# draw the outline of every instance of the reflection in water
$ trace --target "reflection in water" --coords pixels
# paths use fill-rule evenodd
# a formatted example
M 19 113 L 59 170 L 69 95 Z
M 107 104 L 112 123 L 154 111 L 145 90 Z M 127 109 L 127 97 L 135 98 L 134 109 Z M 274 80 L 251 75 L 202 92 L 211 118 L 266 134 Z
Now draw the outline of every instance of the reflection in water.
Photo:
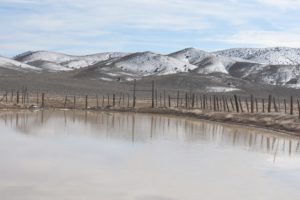
M 239 199 L 298 199 L 300 188 L 300 141 L 298 137 L 291 136 L 258 129 L 226 125 L 216 123 L 177 117 L 143 114 L 72 111 L 40 111 L 32 112 L 25 111 L 21 112 L 0 112 L 0 199 L 19 200 L 57 199 L 61 200 L 102 199 L 123 200 L 174 199 L 228 199 L 232 200 Z
M 300 138 L 298 137 L 285 135 L 263 130 L 238 126 L 233 126 L 196 120 L 185 118 L 168 117 L 156 115 L 149 115 L 126 113 L 116 113 L 67 111 L 42 111 L 38 112 L 13 112 L 3 113 L 0 116 L 5 126 L 9 126 L 16 129 L 23 134 L 43 134 L 43 131 L 36 131 L 42 128 L 48 128 L 54 124 L 57 129 L 64 129 L 78 123 L 82 126 L 89 127 L 96 131 L 97 135 L 105 135 L 105 137 L 125 140 L 129 139 L 133 142 L 143 142 L 151 140 L 159 140 L 163 139 L 183 141 L 188 143 L 209 142 L 218 145 L 223 145 L 238 146 L 251 151 L 257 151 L 270 153 L 275 155 L 279 153 L 285 153 L 290 155 L 300 153 Z M 64 123 L 60 123 L 62 120 Z

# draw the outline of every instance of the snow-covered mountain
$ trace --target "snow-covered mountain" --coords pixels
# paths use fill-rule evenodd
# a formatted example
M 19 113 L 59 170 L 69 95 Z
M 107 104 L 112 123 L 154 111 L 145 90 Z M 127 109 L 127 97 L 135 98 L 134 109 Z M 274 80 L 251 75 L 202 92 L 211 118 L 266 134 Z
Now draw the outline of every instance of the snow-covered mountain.
M 2 60 L 7 58 L 0 57 L 0 66 L 11 67 L 15 69 L 28 69 L 55 72 L 60 71 L 77 70 L 75 74 L 79 77 L 92 77 L 93 79 L 114 80 L 131 80 L 134 78 L 140 78 L 153 75 L 163 75 L 174 74 L 183 72 L 203 74 L 220 73 L 234 77 L 267 84 L 276 85 L 286 85 L 290 87 L 300 87 L 300 49 L 277 47 L 275 48 L 238 48 L 212 52 L 208 52 L 193 48 L 188 48 L 166 55 L 151 52 L 123 53 L 116 52 L 104 53 L 82 56 L 73 56 L 60 53 L 44 51 L 29 52 L 16 56 L 14 60 L 3 62 Z
M 15 61 L 15 60 L 0 56 L 0 67 L 6 69 L 21 71 L 40 71 L 40 69 L 36 67 L 22 63 L 22 62 Z
M 35 52 L 26 52 L 15 57 L 14 59 L 21 62 L 38 67 L 39 67 L 46 70 L 53 71 L 63 71 L 82 68 L 95 64 L 98 62 L 120 57 L 127 55 L 127 53 L 123 53 L 115 52 L 111 53 L 109 52 L 90 55 L 80 56 L 76 56 L 59 53 L 46 51 L 37 51 Z
M 237 48 L 214 52 L 216 54 L 232 58 L 239 58 L 258 63 L 262 64 L 279 65 L 299 65 L 300 63 L 300 49 L 298 48 L 297 48 L 276 47 L 272 48 Z

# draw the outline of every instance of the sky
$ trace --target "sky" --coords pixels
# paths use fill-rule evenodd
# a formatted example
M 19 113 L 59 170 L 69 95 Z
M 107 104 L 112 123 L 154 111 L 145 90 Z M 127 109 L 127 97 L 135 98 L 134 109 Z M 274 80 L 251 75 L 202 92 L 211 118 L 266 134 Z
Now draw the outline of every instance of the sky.
M 0 0 L 0 55 L 10 57 L 28 51 L 46 50 L 78 55 L 88 54 L 111 51 L 129 52 L 146 51 L 152 51 L 165 54 L 189 47 L 193 47 L 208 51 L 240 47 L 273 47 L 277 46 L 294 47 L 300 47 L 300 0 Z

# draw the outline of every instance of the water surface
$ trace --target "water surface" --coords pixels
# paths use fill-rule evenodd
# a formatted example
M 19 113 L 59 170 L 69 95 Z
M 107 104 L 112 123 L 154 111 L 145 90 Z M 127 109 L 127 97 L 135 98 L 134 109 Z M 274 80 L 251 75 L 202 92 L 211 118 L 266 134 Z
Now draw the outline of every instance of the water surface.
M 120 200 L 197 200 L 201 199 L 210 200 L 220 199 L 231 200 L 266 200 L 299 199 L 300 191 L 300 143 L 299 138 L 262 130 L 177 117 L 143 114 L 121 113 L 101 113 L 73 111 L 41 111 L 33 112 L 26 111 L 22 112 L 0 112 L 0 200 L 83 200 L 87 199 Z

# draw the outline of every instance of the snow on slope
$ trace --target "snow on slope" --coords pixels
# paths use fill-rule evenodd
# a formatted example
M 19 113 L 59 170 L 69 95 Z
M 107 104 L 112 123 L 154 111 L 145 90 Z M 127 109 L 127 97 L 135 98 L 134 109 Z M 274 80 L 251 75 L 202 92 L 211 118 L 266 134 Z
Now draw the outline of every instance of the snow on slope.
M 99 62 L 114 58 L 121 57 L 127 55 L 126 53 L 120 53 L 116 52 L 110 53 L 102 53 L 90 55 L 82 56 L 76 56 L 68 55 L 60 53 L 44 51 L 38 51 L 36 52 L 26 52 L 22 54 L 15 57 L 15 60 L 17 60 L 28 64 L 33 63 L 37 64 L 37 61 L 41 61 L 48 62 L 47 66 L 42 66 L 43 69 L 43 67 L 53 71 L 64 70 L 68 70 L 81 68 L 89 66 Z M 52 63 L 52 67 L 51 69 L 51 65 Z M 35 66 L 39 67 L 38 65 Z
M 175 58 L 186 62 L 189 63 L 193 64 L 199 62 L 206 57 L 210 55 L 210 53 L 200 50 L 193 48 L 187 48 L 180 51 L 178 51 L 174 53 L 167 55 Z
M 195 63 L 195 65 L 199 66 L 196 71 L 197 73 L 206 74 L 217 72 L 228 74 L 228 69 L 237 61 L 230 58 L 225 57 L 211 54 L 211 55 L 208 56 L 204 58 L 204 59 L 197 63 Z
M 135 53 L 124 57 L 120 59 L 113 63 L 114 66 L 124 71 L 135 73 L 138 75 L 143 76 L 158 74 L 161 75 L 172 74 L 180 72 L 187 72 L 196 68 L 198 67 L 172 57 L 162 55 L 151 52 L 143 52 L 141 53 Z
M 239 58 L 254 62 L 260 63 L 261 64 L 282 65 L 296 65 L 300 64 L 300 49 L 294 48 L 279 47 L 275 47 L 273 48 L 237 48 L 214 52 L 216 54 L 233 58 Z
M 11 59 L 0 56 L 0 67 L 3 68 L 15 70 L 22 71 L 30 71 L 34 70 L 35 71 L 39 71 L 40 69 L 36 67 L 19 62 Z
M 228 73 L 229 68 L 235 63 L 238 62 L 248 62 L 243 59 L 239 58 L 232 58 L 215 54 L 214 53 L 210 53 L 200 50 L 193 48 L 188 48 L 168 55 L 175 58 L 189 63 L 198 66 L 197 70 L 194 70 L 198 73 L 207 74 L 217 72 L 229 74 Z

